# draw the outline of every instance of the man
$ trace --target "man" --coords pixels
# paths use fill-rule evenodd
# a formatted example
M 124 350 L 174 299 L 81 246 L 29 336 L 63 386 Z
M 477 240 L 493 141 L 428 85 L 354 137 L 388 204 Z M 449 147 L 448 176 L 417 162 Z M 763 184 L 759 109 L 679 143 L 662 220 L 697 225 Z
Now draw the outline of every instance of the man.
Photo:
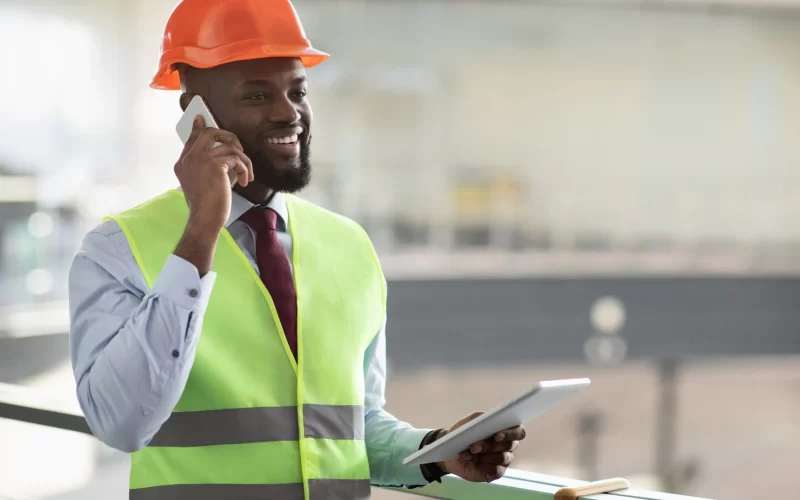
M 138 500 L 183 499 L 368 499 L 371 484 L 417 487 L 451 473 L 471 481 L 492 481 L 502 476 L 525 429 L 512 428 L 464 452 L 458 459 L 421 467 L 401 465 L 404 457 L 479 415 L 471 414 L 447 429 L 415 429 L 384 411 L 386 283 L 369 239 L 357 224 L 292 196 L 309 182 L 312 117 L 304 68 L 324 61 L 328 55 L 311 48 L 289 0 L 185 0 L 177 6 L 166 26 L 159 70 L 151 85 L 158 89 L 183 89 L 179 102 L 184 109 L 195 95 L 203 96 L 221 129 L 207 128 L 199 118 L 174 168 L 182 190 L 174 190 L 107 220 L 86 236 L 70 272 L 71 350 L 79 400 L 92 432 L 106 444 L 132 454 L 130 498 Z M 231 190 L 230 173 L 234 173 L 238 184 Z

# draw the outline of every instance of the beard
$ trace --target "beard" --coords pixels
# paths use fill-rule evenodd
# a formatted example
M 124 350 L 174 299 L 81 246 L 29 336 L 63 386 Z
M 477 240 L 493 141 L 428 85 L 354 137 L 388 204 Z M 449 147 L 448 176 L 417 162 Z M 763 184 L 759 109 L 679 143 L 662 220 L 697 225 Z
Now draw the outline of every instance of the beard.
M 311 136 L 306 142 L 300 144 L 299 165 L 293 161 L 283 161 L 279 164 L 269 158 L 267 154 L 262 149 L 243 144 L 244 153 L 252 160 L 255 181 L 272 190 L 287 193 L 296 193 L 307 187 L 311 179 L 311 171 L 310 150 Z

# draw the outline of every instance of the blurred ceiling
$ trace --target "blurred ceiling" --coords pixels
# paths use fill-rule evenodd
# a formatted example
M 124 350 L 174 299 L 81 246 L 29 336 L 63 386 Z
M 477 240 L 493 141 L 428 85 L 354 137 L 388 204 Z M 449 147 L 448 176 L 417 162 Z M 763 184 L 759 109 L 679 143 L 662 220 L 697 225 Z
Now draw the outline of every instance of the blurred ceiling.
M 566 5 L 587 7 L 606 8 L 612 7 L 625 8 L 656 9 L 684 8 L 715 9 L 757 9 L 778 8 L 782 9 L 797 8 L 800 13 L 800 0 L 519 0 L 524 3 L 546 5 L 550 4 L 562 6 Z

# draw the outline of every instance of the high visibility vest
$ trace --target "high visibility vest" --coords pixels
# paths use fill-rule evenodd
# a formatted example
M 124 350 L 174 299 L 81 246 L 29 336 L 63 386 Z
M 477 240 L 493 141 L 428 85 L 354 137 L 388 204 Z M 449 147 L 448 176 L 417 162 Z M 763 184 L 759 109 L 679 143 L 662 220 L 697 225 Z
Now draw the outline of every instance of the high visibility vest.
M 130 498 L 136 500 L 280 499 L 285 500 L 360 500 L 370 498 L 370 474 L 364 437 L 364 353 L 384 322 L 386 289 L 379 263 L 367 235 L 356 223 L 295 197 L 287 196 L 298 314 L 297 328 L 298 354 L 296 362 L 287 344 L 274 304 L 259 277 L 229 233 L 224 229 L 217 244 L 213 267 L 217 276 L 196 350 L 196 357 L 184 391 L 172 414 L 147 446 L 131 455 Z M 126 236 L 139 267 L 150 288 L 178 242 L 189 216 L 182 192 L 173 190 L 112 218 L 117 221 Z M 171 349 L 160 355 L 172 358 Z

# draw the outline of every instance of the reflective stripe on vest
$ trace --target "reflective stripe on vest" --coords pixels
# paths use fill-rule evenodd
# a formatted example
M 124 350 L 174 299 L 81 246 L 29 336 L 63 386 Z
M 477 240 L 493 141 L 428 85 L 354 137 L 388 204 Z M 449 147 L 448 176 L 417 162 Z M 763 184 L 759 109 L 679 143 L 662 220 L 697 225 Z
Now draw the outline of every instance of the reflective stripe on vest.
M 365 232 L 353 222 L 294 197 L 286 196 L 289 219 L 288 229 L 293 241 L 292 261 L 298 300 L 298 358 L 292 357 L 270 296 L 251 264 L 225 229 L 218 240 L 213 268 L 217 275 L 197 344 L 194 364 L 182 395 L 173 412 L 148 445 L 131 456 L 131 499 L 226 498 L 332 500 L 360 500 L 369 498 L 369 468 L 364 437 L 364 400 L 363 355 L 385 320 L 385 282 L 376 256 Z M 172 191 L 115 217 L 126 237 L 148 285 L 152 287 L 177 244 L 189 215 L 182 192 Z M 160 402 L 155 395 L 153 401 L 143 402 L 143 411 L 150 411 Z M 185 351 L 185 346 L 165 346 L 167 357 L 175 347 Z
M 262 407 L 173 413 L 147 446 L 164 447 L 191 447 L 279 441 L 298 441 L 297 407 Z M 304 437 L 324 439 L 364 439 L 364 406 L 355 406 L 303 405 Z
M 304 491 L 302 482 L 295 484 L 261 485 L 174 485 L 133 490 L 130 494 L 130 500 L 225 500 L 229 499 L 244 500 L 304 500 Z M 371 488 L 369 481 L 327 480 L 318 479 L 309 481 L 310 500 L 369 500 Z

